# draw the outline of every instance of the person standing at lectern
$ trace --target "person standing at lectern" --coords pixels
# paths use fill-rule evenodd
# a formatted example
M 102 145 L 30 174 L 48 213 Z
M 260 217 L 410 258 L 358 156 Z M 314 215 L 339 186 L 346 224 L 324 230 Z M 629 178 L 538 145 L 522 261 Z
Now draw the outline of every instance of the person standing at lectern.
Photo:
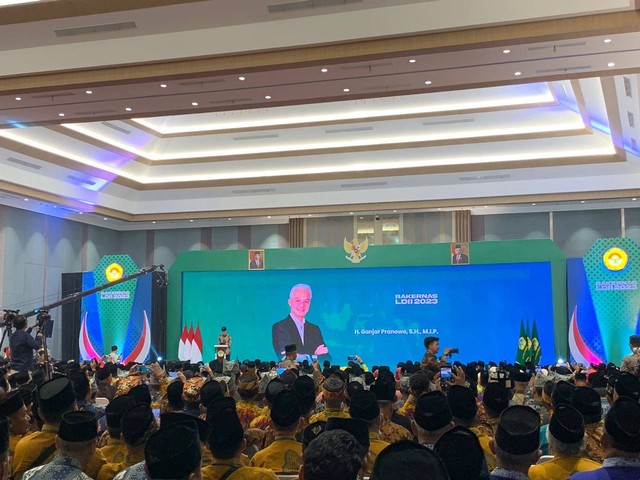
M 227 329 L 224 325 L 221 330 L 221 332 L 218 338 L 218 345 L 226 345 L 227 347 L 225 351 L 225 358 L 230 361 L 230 350 L 232 342 L 232 338 L 230 334 L 228 334 Z
M 27 328 L 27 318 L 22 315 L 18 315 L 14 323 L 15 331 L 10 337 L 9 341 L 11 356 L 11 368 L 16 371 L 31 371 L 34 367 L 34 350 L 38 350 L 42 345 L 42 332 L 38 333 L 36 338 L 34 339 L 31 334 L 33 327 Z
M 305 317 L 310 308 L 312 293 L 310 285 L 300 283 L 293 286 L 290 292 L 288 303 L 290 307 L 290 313 L 286 318 L 274 324 L 272 328 L 272 342 L 276 355 L 281 358 L 285 353 L 285 346 L 293 344 L 297 345 L 297 350 L 299 354 L 306 355 L 325 355 L 329 353 L 321 332 L 318 326 L 307 321 Z

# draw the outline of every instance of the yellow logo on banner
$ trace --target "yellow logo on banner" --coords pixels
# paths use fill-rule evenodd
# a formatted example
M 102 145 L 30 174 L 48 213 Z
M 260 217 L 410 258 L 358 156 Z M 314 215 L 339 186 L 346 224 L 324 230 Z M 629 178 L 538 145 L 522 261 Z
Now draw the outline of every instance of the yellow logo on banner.
M 619 271 L 625 268 L 628 262 L 628 254 L 622 249 L 618 247 L 614 247 L 609 249 L 604 253 L 603 258 L 603 262 L 606 268 L 612 271 Z
M 106 268 L 105 273 L 106 277 L 109 282 L 113 282 L 118 280 L 122 278 L 123 274 L 123 267 L 117 263 L 112 263 Z

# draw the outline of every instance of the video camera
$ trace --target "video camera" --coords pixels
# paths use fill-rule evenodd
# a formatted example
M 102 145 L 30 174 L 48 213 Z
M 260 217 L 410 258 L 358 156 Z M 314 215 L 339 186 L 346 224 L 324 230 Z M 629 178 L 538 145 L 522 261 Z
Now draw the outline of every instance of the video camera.
M 13 310 L 5 309 L 4 312 L 2 323 L 3 327 L 6 329 L 14 328 L 15 322 L 19 314 L 20 310 Z
M 447 354 L 447 356 L 450 356 L 454 354 L 459 354 L 459 349 L 457 348 L 453 348 L 452 350 L 451 348 Z

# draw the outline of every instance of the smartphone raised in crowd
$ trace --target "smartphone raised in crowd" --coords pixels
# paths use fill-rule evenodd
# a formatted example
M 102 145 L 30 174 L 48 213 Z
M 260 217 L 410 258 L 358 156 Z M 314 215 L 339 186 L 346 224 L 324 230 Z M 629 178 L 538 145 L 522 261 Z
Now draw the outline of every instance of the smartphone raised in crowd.
M 440 368 L 440 375 L 441 385 L 443 388 L 447 388 L 449 386 L 449 382 L 452 378 L 452 373 L 451 366 L 444 366 Z
M 347 357 L 347 360 L 350 361 L 356 361 L 357 357 L 356 355 L 351 355 Z

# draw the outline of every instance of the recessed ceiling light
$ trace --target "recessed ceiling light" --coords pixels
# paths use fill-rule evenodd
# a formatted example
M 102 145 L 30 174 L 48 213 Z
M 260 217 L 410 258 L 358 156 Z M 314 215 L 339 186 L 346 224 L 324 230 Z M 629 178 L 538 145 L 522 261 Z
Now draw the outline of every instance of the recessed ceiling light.
M 230 216 L 228 219 L 229 221 L 233 219 L 231 218 Z
M 273 218 L 269 215 L 269 216 L 266 217 L 269 219 Z
M 79 215 L 83 215 L 83 212 L 81 211 L 78 212 Z
M 91 90 L 86 90 L 86 91 L 85 93 L 89 95 L 93 94 L 93 91 Z
M 345 88 L 344 87 L 343 92 L 347 93 L 351 91 L 350 90 L 349 88 Z
M 535 206 L 536 206 L 536 203 L 533 203 L 530 205 Z
M 58 115 L 59 117 L 63 117 L 66 115 L 63 113 L 59 113 Z
M 192 219 L 189 220 L 190 224 L 191 223 L 195 221 Z
M 393 210 L 393 213 L 397 213 L 397 210 Z
M 604 39 L 604 43 L 611 43 L 612 41 L 613 40 L 609 38 L 605 38 L 607 39 Z
M 416 63 L 416 59 L 411 59 L 410 58 L 409 63 Z
M 157 222 L 156 221 L 152 221 L 152 224 L 156 224 Z
M 191 105 L 194 106 L 198 106 L 199 105 L 198 102 L 192 102 Z
M 632 201 L 636 201 L 638 199 L 636 198 L 632 198 Z
M 355 213 L 353 212 L 348 212 L 351 214 L 349 215 L 353 215 Z
M 485 205 L 484 204 L 483 208 L 487 208 L 489 206 Z
M 272 98 L 270 95 L 266 95 L 264 98 L 268 100 Z
M 432 83 L 432 81 L 428 81 L 430 80 L 424 82 L 426 86 L 427 85 L 431 85 Z
M 311 217 L 312 215 L 313 214 L 308 214 L 308 217 Z
M 515 76 L 519 76 L 523 73 L 519 71 L 518 71 L 514 73 Z
M 606 65 L 609 67 L 614 67 L 615 65 L 615 63 L 614 62 L 610 62 Z
M 108 220 L 107 217 L 103 217 L 103 220 L 106 221 Z
M 501 52 L 504 54 L 508 54 L 511 53 L 511 50 L 509 49 L 505 49 Z
M 584 200 L 579 202 L 582 204 L 586 203 L 585 202 Z
M 16 102 L 17 101 L 21 101 L 23 99 L 20 97 L 15 97 Z
M 247 80 L 246 79 L 246 77 L 242 76 L 241 76 L 237 78 L 241 81 Z
M 441 208 L 436 209 L 439 211 L 440 211 L 443 209 Z
M 160 84 L 160 87 L 163 88 L 167 88 L 167 84 Z
M 327 73 L 328 71 L 328 69 L 326 68 L 322 68 L 321 71 L 323 73 Z
M 127 107 L 124 109 L 128 112 L 132 111 L 132 108 L 131 107 Z
M 30 200 L 28 198 L 24 198 L 24 201 L 27 202 Z

